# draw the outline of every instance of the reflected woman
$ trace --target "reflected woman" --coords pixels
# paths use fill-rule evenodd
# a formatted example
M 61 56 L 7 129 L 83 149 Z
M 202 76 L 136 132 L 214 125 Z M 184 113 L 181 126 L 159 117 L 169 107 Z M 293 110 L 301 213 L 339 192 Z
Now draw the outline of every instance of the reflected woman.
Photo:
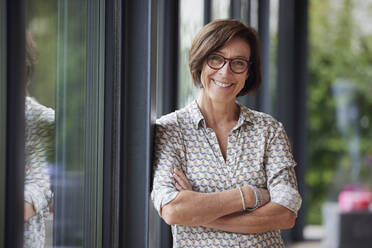
M 295 165 L 288 139 L 282 124 L 269 115 L 246 108 L 236 101 L 237 97 L 253 92 L 258 89 L 261 82 L 260 55 L 258 36 L 253 29 L 236 20 L 217 20 L 203 27 L 193 41 L 189 56 L 189 65 L 195 86 L 200 87 L 200 96 L 186 107 L 162 117 L 157 121 L 154 154 L 154 182 L 151 196 L 155 207 L 163 219 L 172 226 L 174 247 L 284 247 L 279 230 L 292 228 L 302 201 L 298 191 L 294 169 Z
M 45 246 L 45 222 L 48 215 L 52 200 L 52 192 L 50 188 L 50 176 L 48 172 L 48 166 L 53 159 L 55 127 L 55 114 L 53 109 L 44 106 L 37 102 L 34 98 L 27 96 L 25 100 L 25 169 L 24 202 L 24 247 L 40 248 Z M 35 44 L 31 36 L 31 32 L 26 32 L 26 73 L 27 85 L 30 84 L 36 61 Z

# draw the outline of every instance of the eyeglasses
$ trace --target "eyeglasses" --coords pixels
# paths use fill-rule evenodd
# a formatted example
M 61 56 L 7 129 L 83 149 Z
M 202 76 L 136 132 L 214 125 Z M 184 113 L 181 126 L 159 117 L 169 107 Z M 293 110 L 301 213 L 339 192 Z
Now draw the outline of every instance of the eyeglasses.
M 229 64 L 231 71 L 237 74 L 240 74 L 246 71 L 251 63 L 250 61 L 242 58 L 234 58 L 232 59 L 226 58 L 221 55 L 216 54 L 212 54 L 207 57 L 207 63 L 209 67 L 215 70 L 218 70 L 222 68 L 226 63 L 226 61 L 229 61 Z

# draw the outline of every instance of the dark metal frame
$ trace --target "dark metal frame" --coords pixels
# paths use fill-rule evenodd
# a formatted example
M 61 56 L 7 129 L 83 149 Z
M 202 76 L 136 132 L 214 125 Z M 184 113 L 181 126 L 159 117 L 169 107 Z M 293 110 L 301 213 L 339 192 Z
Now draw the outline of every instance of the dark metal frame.
M 6 82 L 6 60 L 7 56 L 6 47 L 6 25 L 7 21 L 6 8 L 6 1 L 0 1 L 0 60 L 0 246 L 3 247 L 5 243 L 4 231 L 5 229 L 5 218 L 6 214 L 5 209 L 5 201 L 6 171 L 6 127 L 6 106 L 7 101 L 6 90 L 7 87 Z
M 179 53 L 178 55 L 179 43 L 179 20 L 180 16 L 179 11 L 179 0 L 165 0 L 165 8 L 164 13 L 166 13 L 163 20 L 164 28 L 163 44 L 161 45 L 164 47 L 162 57 L 163 55 L 163 60 L 162 71 L 163 75 L 162 88 L 163 92 L 162 105 L 162 114 L 166 114 L 176 110 L 177 106 L 178 92 L 178 65 L 178 61 Z
M 270 0 L 260 0 L 258 8 L 259 13 L 258 14 L 258 31 L 260 39 L 261 45 L 261 54 L 262 82 L 261 86 L 257 94 L 257 100 L 256 104 L 261 111 L 267 113 L 271 113 L 271 107 L 270 109 L 271 104 L 270 95 L 269 81 L 270 73 L 270 32 L 269 28 L 270 16 Z
M 236 19 L 240 20 L 241 18 L 241 0 L 230 0 L 230 15 L 229 13 L 230 18 L 235 19 Z
M 204 0 L 204 25 L 208 24 L 212 19 L 212 0 Z
M 6 196 L 5 203 L 5 244 L 0 244 L 6 247 L 19 248 L 23 247 L 23 227 L 24 189 L 24 117 L 25 91 L 25 2 L 22 0 L 13 0 L 11 1 L 6 1 L 6 44 L 7 58 L 6 62 L 7 72 L 7 89 L 6 93 L 7 97 L 6 132 L 7 130 L 6 145 L 6 175 L 5 192 Z
M 158 77 L 159 81 L 157 87 L 161 91 L 157 103 L 162 108 L 157 108 L 160 116 L 161 115 L 167 114 L 177 109 L 178 95 L 179 56 L 178 52 L 179 48 L 179 0 L 161 0 L 159 3 L 159 7 L 158 11 L 159 15 L 159 25 L 158 40 L 160 43 L 158 44 L 159 50 L 158 59 L 159 57 Z M 170 226 L 163 221 L 153 207 L 151 205 L 150 212 L 151 222 L 150 230 L 150 241 L 152 246 L 157 247 L 172 247 L 173 241 Z M 161 230 L 152 230 L 151 228 L 158 228 Z M 156 222 L 161 227 L 155 226 Z
M 149 243 L 148 235 L 149 225 L 149 202 L 151 174 L 152 136 L 153 132 L 152 127 L 156 117 L 155 107 L 156 73 L 156 26 L 157 22 L 156 13 L 157 1 L 145 0 L 132 1 L 126 0 L 123 4 L 123 24 L 122 28 L 123 58 L 122 70 L 124 74 L 121 92 L 121 116 L 122 120 L 121 127 L 121 145 L 120 196 L 120 228 L 119 247 L 148 247 Z
M 121 158 L 120 154 L 121 132 L 120 128 L 121 124 L 121 120 L 120 116 L 121 110 L 121 89 L 122 75 L 121 71 L 122 57 L 122 13 L 122 5 L 120 0 L 106 1 L 105 12 L 106 12 L 105 23 L 105 79 L 104 128 L 104 149 L 103 186 L 103 202 L 102 239 L 102 247 L 110 247 L 115 248 L 119 247 L 119 207 L 120 175 L 120 168 Z
M 294 0 L 280 1 L 279 10 L 278 60 L 278 70 L 276 108 L 277 106 L 276 116 L 284 125 L 292 144 L 294 157 L 299 165 L 295 167 L 300 194 L 304 197 L 305 187 L 304 177 L 306 169 L 306 122 L 307 109 L 306 104 L 307 78 L 307 36 L 308 38 L 307 24 L 308 0 L 298 1 Z M 303 240 L 303 229 L 305 222 L 305 205 L 304 203 L 298 214 L 295 228 L 290 231 L 289 239 L 296 241 Z

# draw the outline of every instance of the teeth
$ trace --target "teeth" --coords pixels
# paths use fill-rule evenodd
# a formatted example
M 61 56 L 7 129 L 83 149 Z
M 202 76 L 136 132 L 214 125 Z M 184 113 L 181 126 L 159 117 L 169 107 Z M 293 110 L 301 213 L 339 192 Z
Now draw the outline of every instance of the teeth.
M 213 80 L 215 84 L 221 87 L 228 87 L 232 85 L 231 83 L 229 84 L 222 83 L 217 81 Z

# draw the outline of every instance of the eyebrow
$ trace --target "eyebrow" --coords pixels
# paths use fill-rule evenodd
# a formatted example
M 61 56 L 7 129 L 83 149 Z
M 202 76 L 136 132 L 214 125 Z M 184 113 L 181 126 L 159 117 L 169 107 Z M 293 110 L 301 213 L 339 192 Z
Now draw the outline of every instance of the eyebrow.
M 240 58 L 241 59 L 250 60 L 250 58 L 246 58 L 245 56 L 238 56 L 240 55 L 229 58 L 230 59 Z M 220 55 L 225 56 L 225 54 L 219 51 L 215 51 L 217 52 L 213 52 L 212 54 L 216 54 Z

